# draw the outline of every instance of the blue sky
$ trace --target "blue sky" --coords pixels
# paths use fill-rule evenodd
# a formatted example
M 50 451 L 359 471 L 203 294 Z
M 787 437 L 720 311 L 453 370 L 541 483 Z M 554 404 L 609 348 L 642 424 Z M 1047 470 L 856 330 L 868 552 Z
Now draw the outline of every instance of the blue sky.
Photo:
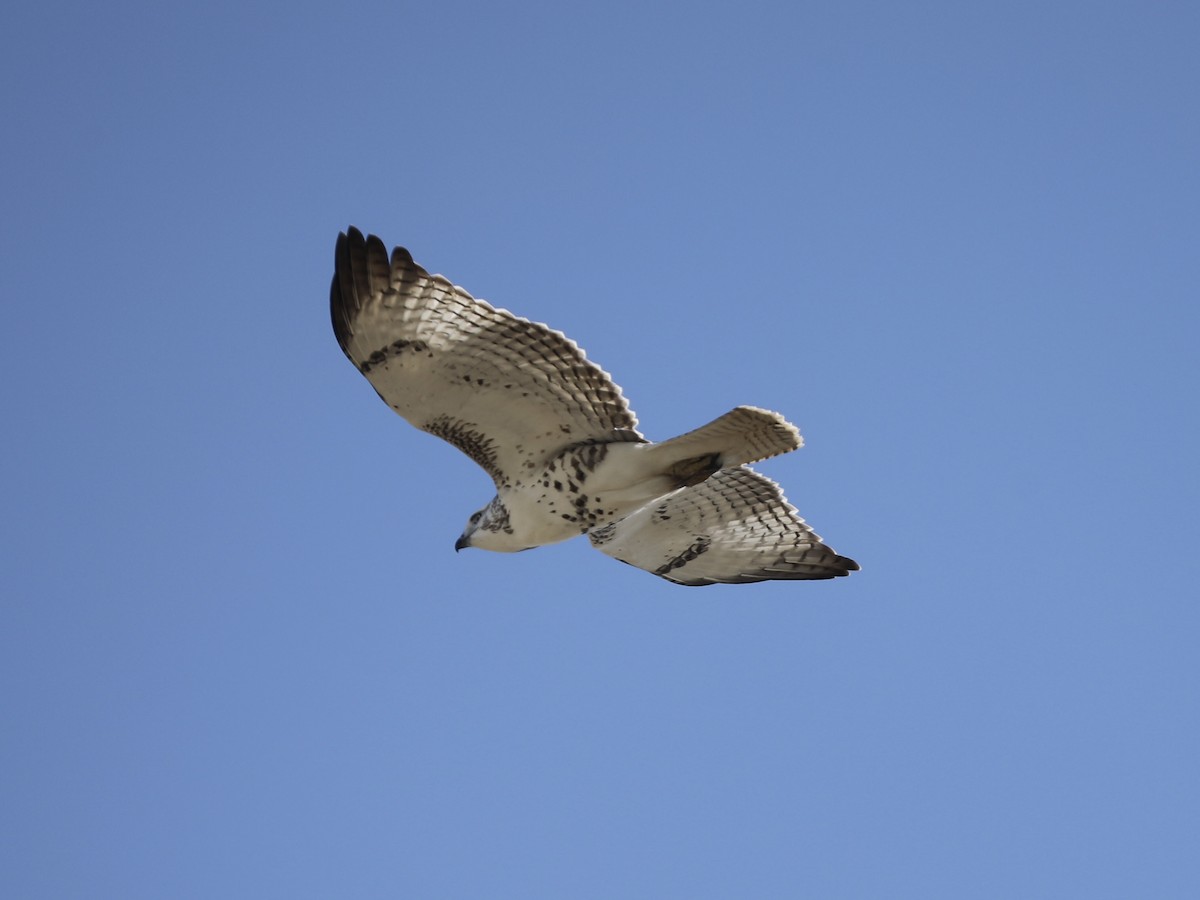
M 1200 188 L 1196 7 L 1187 3 L 616 4 L 21 4 L 0 13 L 6 351 L 0 358 L 5 419 L 0 626 L 0 893 L 16 898 L 1198 897 L 1200 802 L 1195 544 Z M 669 438 L 744 402 L 782 411 L 804 431 L 806 448 L 763 465 L 822 536 L 864 570 L 833 582 L 683 589 L 611 561 L 578 541 L 513 556 L 452 551 L 466 516 L 492 496 L 490 481 L 463 456 L 392 415 L 337 349 L 326 312 L 335 236 L 354 223 L 492 302 L 566 331 L 621 383 L 650 438 Z

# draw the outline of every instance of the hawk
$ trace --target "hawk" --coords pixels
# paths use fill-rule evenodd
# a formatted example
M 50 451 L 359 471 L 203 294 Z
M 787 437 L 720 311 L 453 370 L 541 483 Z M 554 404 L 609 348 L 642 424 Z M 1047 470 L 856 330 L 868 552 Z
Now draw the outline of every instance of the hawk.
M 684 435 L 656 443 L 645 439 L 619 387 L 564 334 L 491 306 L 440 275 L 429 275 L 403 247 L 389 253 L 381 240 L 351 228 L 337 240 L 331 295 L 332 326 L 341 349 L 387 404 L 411 424 L 454 445 L 484 469 L 496 485 L 496 496 L 470 517 L 454 548 L 476 547 L 501 552 L 521 551 L 587 534 L 593 546 L 612 557 L 682 585 L 833 578 L 859 569 L 858 563 L 828 548 L 786 501 L 778 485 L 746 466 L 803 446 L 799 431 L 778 413 L 743 405 Z

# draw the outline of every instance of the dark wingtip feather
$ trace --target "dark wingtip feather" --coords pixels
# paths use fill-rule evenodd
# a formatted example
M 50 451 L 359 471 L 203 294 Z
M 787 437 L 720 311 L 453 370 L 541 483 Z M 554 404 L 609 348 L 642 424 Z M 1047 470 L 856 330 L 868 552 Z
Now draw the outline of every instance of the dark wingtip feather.
M 350 326 L 351 312 L 349 306 L 353 301 L 353 293 L 346 290 L 347 286 L 345 275 L 350 263 L 349 243 L 357 237 L 361 239 L 361 234 L 351 226 L 348 233 L 339 233 L 335 248 L 335 270 L 332 280 L 330 296 L 330 311 L 332 327 L 340 347 L 348 354 L 347 344 L 352 333 Z

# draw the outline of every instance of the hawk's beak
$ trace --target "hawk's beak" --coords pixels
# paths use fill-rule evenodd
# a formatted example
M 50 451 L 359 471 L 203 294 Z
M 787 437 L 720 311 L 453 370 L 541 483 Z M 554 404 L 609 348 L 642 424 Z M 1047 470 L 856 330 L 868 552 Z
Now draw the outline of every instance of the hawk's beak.
M 470 539 L 466 534 L 458 538 L 454 546 L 456 553 L 462 549 L 470 546 Z

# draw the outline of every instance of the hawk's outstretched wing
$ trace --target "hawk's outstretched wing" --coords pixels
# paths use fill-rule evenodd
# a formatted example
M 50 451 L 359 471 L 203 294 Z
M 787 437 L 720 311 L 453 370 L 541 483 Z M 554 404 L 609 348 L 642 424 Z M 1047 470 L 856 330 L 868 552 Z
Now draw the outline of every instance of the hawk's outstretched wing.
M 588 441 L 641 441 L 634 416 L 618 388 L 604 371 L 587 360 L 578 346 L 561 333 L 491 306 L 440 276 L 429 274 L 401 247 L 389 256 L 383 241 L 352 228 L 338 238 L 331 294 L 331 319 L 340 347 L 391 408 L 417 427 L 449 441 L 487 470 L 499 488 L 518 479 L 523 470 L 540 471 L 545 461 L 564 446 Z
M 833 578 L 860 569 L 854 560 L 836 554 L 805 524 L 774 482 L 746 467 L 722 469 L 698 485 L 679 490 L 618 521 L 588 534 L 595 548 L 619 560 L 683 585 L 756 582 L 767 580 L 804 580 Z

